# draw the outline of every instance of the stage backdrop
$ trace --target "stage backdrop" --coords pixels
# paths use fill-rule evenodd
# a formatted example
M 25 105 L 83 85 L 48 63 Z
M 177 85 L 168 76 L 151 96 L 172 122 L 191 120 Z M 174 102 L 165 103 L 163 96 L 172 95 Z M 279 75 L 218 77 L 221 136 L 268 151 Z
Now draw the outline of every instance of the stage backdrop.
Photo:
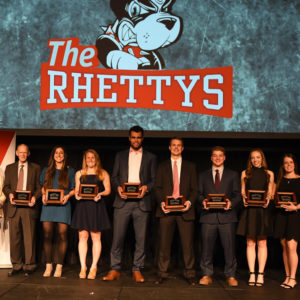
M 0 18 L 1 33 L 0 38 L 1 75 L 0 88 L 0 128 L 9 129 L 125 130 L 138 123 L 148 130 L 220 132 L 300 133 L 299 115 L 300 111 L 299 82 L 299 5 L 298 1 L 268 0 L 239 1 L 231 0 L 198 0 L 111 0 L 54 0 L 50 1 L 32 0 L 27 1 L 12 0 L 1 1 Z

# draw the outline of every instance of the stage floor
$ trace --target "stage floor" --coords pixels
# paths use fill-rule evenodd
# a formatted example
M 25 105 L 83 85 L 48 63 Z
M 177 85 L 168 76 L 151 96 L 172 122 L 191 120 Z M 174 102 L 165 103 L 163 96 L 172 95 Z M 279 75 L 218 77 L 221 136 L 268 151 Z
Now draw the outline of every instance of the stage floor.
M 133 282 L 129 271 L 122 272 L 120 280 L 112 282 L 105 282 L 101 279 L 106 273 L 102 272 L 98 275 L 96 280 L 83 280 L 78 279 L 79 266 L 65 266 L 62 278 L 43 278 L 42 275 L 44 270 L 40 267 L 35 273 L 27 277 L 22 273 L 12 277 L 7 277 L 8 269 L 0 269 L 0 299 L 19 299 L 23 300 L 28 299 L 93 299 L 117 300 L 122 299 L 144 299 L 183 300 L 187 299 L 224 300 L 231 299 L 254 300 L 299 299 L 300 294 L 298 285 L 295 289 L 288 290 L 281 288 L 279 284 L 283 274 L 277 270 L 266 272 L 265 287 L 248 287 L 246 282 L 248 278 L 247 270 L 243 270 L 238 274 L 239 286 L 235 288 L 228 287 L 222 275 L 221 271 L 217 271 L 212 286 L 206 287 L 197 285 L 192 287 L 183 279 L 179 273 L 171 273 L 170 278 L 160 285 L 154 283 L 156 275 L 154 270 L 145 270 L 143 273 L 147 282 L 140 284 Z

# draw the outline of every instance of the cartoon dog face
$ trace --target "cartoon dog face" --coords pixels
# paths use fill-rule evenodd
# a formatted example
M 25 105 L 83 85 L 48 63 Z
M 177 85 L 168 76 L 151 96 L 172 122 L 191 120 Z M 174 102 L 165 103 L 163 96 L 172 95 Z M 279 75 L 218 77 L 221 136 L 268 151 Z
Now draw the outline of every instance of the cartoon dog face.
M 129 69 L 149 68 L 162 69 L 163 61 L 156 50 L 168 46 L 177 41 L 181 34 L 182 28 L 182 22 L 180 18 L 170 13 L 175 0 L 111 0 L 111 10 L 116 14 L 117 19 L 113 25 L 106 29 L 106 33 L 98 38 L 96 45 L 98 49 L 98 56 L 101 62 L 106 66 L 112 68 L 123 68 L 126 64 Z M 110 39 L 110 43 L 103 43 L 105 39 Z M 138 60 L 128 57 L 128 54 L 133 56 Z M 124 62 L 127 58 L 127 63 Z M 120 51 L 125 53 L 118 53 Z

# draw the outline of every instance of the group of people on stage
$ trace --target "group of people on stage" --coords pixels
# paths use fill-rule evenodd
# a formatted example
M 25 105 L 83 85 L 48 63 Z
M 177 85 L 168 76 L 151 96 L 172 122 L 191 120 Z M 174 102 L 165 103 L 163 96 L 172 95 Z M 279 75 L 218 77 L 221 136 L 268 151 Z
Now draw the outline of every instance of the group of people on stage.
M 247 241 L 247 258 L 249 270 L 248 286 L 263 286 L 265 265 L 267 260 L 267 237 L 272 236 L 281 240 L 283 251 L 283 259 L 286 277 L 280 286 L 291 289 L 297 285 L 296 274 L 298 264 L 297 247 L 300 235 L 300 179 L 295 158 L 292 154 L 285 154 L 275 184 L 273 171 L 268 170 L 264 153 L 259 149 L 251 150 L 247 166 L 241 175 L 225 166 L 226 155 L 224 147 L 214 147 L 211 152 L 211 167 L 197 176 L 195 164 L 184 159 L 182 153 L 184 149 L 183 140 L 176 137 L 171 139 L 169 144 L 170 158 L 157 166 L 156 156 L 142 148 L 144 132 L 141 127 L 135 126 L 129 129 L 130 147 L 116 155 L 111 177 L 102 167 L 98 153 L 92 149 L 86 150 L 83 156 L 82 169 L 76 172 L 67 164 L 67 153 L 62 146 L 54 147 L 50 156 L 48 166 L 41 171 L 39 165 L 27 161 L 30 153 L 27 145 L 22 144 L 17 147 L 16 154 L 19 161 L 6 167 L 2 194 L 2 180 L 0 180 L 0 207 L 7 197 L 6 213 L 10 227 L 10 240 L 12 269 L 8 275 L 12 276 L 24 270 L 27 275 L 36 269 L 35 246 L 35 232 L 36 220 L 39 216 L 36 202 L 41 196 L 43 204 L 40 219 L 43 225 L 46 267 L 43 277 L 61 277 L 67 248 L 67 234 L 69 225 L 79 232 L 78 250 L 81 267 L 79 275 L 81 279 L 96 279 L 97 266 L 101 253 L 101 232 L 111 227 L 110 221 L 103 198 L 111 193 L 111 183 L 115 193 L 113 223 L 113 238 L 110 256 L 111 269 L 102 280 L 108 281 L 119 279 L 124 242 L 129 222 L 132 218 L 135 236 L 135 247 L 132 269 L 133 279 L 137 282 L 145 282 L 141 271 L 144 267 L 147 226 L 152 207 L 151 196 L 157 200 L 156 215 L 159 219 L 159 236 L 158 273 L 155 283 L 160 284 L 168 277 L 168 270 L 171 258 L 171 247 L 176 225 L 179 233 L 185 269 L 183 275 L 192 286 L 196 283 L 194 244 L 195 210 L 197 203 L 201 205 L 200 219 L 201 229 L 201 250 L 200 267 L 202 276 L 198 284 L 207 285 L 212 284 L 214 247 L 218 234 L 224 250 L 225 266 L 223 270 L 228 286 L 239 286 L 236 277 L 237 262 L 235 252 L 235 234 L 245 236 Z M 276 192 L 293 192 L 296 196 L 297 204 L 288 202 L 277 209 L 275 216 L 271 216 L 270 205 Z M 260 207 L 249 206 L 247 195 L 248 190 L 265 191 L 265 205 Z M 46 189 L 62 189 L 64 193 L 62 205 L 48 205 L 46 199 Z M 27 206 L 18 206 L 14 200 L 14 191 L 31 191 L 31 199 Z M 207 204 L 208 195 L 227 195 L 224 208 L 215 209 Z M 82 184 L 89 184 L 98 187 L 98 193 L 90 200 L 83 200 L 80 188 Z M 123 190 L 123 183 L 140 183 L 139 193 L 133 198 Z M 167 195 L 174 200 L 183 199 L 180 209 L 175 211 L 165 202 Z M 92 241 L 92 263 L 88 271 L 86 263 L 89 235 Z M 58 240 L 56 249 L 55 272 L 53 268 L 53 238 L 56 227 Z M 69 198 L 74 197 L 78 200 L 72 217 Z M 237 207 L 243 200 L 244 208 L 238 220 Z M 256 256 L 258 261 L 258 271 L 255 270 Z

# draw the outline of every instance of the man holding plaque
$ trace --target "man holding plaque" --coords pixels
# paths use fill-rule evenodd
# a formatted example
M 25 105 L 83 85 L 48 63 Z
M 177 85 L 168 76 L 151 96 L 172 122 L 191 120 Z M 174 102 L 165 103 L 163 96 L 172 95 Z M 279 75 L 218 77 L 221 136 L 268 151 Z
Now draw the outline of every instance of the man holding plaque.
M 36 200 L 41 196 L 41 188 L 39 180 L 40 176 L 40 169 L 39 165 L 27 161 L 30 154 L 29 149 L 27 145 L 22 144 L 17 147 L 16 154 L 19 160 L 18 162 L 8 165 L 5 171 L 5 179 L 3 191 L 5 192 L 8 200 L 7 215 L 9 220 L 10 246 L 11 261 L 13 266 L 12 270 L 8 274 L 8 276 L 12 276 L 18 273 L 23 269 L 26 275 L 31 273 L 36 269 L 35 244 L 35 232 L 36 220 L 38 217 L 38 210 L 36 204 Z M 24 203 L 23 205 L 16 205 L 17 200 L 16 191 L 20 191 L 24 195 L 28 194 L 28 203 Z M 23 261 L 23 247 L 25 252 L 24 255 L 25 261 Z
M 156 157 L 151 153 L 143 149 L 142 146 L 144 131 L 140 126 L 135 126 L 129 129 L 129 136 L 130 148 L 117 153 L 115 160 L 111 179 L 113 188 L 117 191 L 114 203 L 114 223 L 113 240 L 111 252 L 111 271 L 102 279 L 108 281 L 120 278 L 121 261 L 123 250 L 124 239 L 127 231 L 129 220 L 132 219 L 135 233 L 135 249 L 132 268 L 133 278 L 136 282 L 145 282 L 140 270 L 144 267 L 146 233 L 148 218 L 151 211 L 151 201 L 150 194 L 154 184 L 156 169 Z
M 194 164 L 183 159 L 181 155 L 184 148 L 182 138 L 171 138 L 169 148 L 171 155 L 170 159 L 161 163 L 158 168 L 155 186 L 155 194 L 158 205 L 157 204 L 156 216 L 159 217 L 160 237 L 158 263 L 158 276 L 156 282 L 158 284 L 162 283 L 168 276 L 167 272 L 170 261 L 171 248 L 175 227 L 177 225 L 181 241 L 182 248 L 185 267 L 184 276 L 190 284 L 195 285 L 195 273 L 194 264 L 195 260 L 194 249 L 194 229 L 195 211 L 194 206 L 197 196 L 197 178 L 196 169 Z M 175 203 L 175 208 L 171 207 Z
M 212 283 L 213 267 L 213 261 L 214 247 L 218 233 L 224 250 L 225 264 L 224 272 L 228 286 L 237 286 L 238 282 L 235 278 L 237 263 L 235 253 L 235 229 L 237 218 L 235 208 L 241 200 L 240 187 L 240 182 L 238 173 L 223 166 L 226 158 L 224 147 L 217 146 L 212 149 L 211 154 L 212 167 L 199 175 L 199 200 L 203 208 L 200 216 L 202 243 L 202 253 L 200 261 L 200 266 L 203 277 L 199 281 L 199 285 L 208 285 Z M 213 202 L 212 198 L 218 195 L 224 197 L 226 205 L 222 208 L 216 208 L 208 205 L 208 201 Z

